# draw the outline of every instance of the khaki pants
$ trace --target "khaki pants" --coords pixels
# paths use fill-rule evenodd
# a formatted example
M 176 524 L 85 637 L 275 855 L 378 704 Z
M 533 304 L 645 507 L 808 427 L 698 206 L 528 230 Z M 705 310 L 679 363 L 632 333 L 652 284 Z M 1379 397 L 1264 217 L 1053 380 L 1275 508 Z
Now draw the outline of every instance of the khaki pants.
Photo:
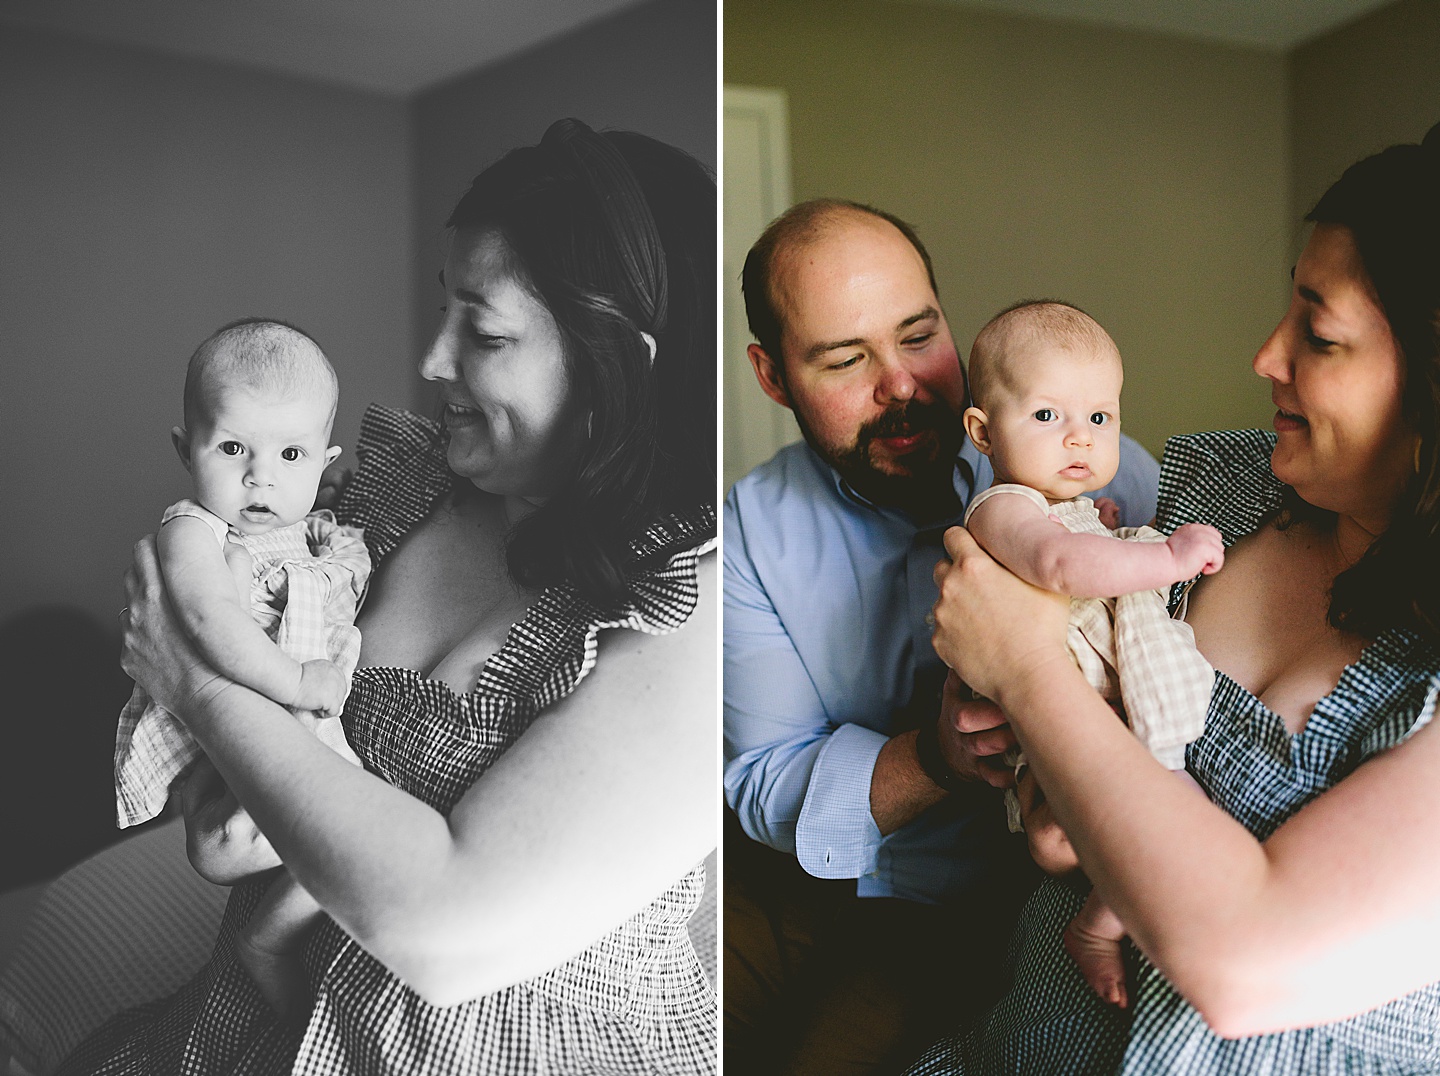
M 854 881 L 816 879 L 805 872 L 793 856 L 761 846 L 744 835 L 732 813 L 727 810 L 724 852 L 724 1065 L 727 1072 L 795 1076 L 854 1076 L 899 1072 L 942 1035 L 949 1034 L 995 999 L 1003 985 L 1002 961 L 1023 892 L 1019 885 L 969 905 L 936 906 L 889 898 L 857 898 Z

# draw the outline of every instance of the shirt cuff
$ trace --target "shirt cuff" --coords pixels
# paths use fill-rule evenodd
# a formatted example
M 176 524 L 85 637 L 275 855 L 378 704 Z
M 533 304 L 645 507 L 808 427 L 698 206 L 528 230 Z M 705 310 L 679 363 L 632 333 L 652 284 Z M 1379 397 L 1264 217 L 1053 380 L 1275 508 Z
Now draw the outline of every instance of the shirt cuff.
M 874 870 L 882 838 L 870 810 L 870 787 L 876 759 L 888 736 L 860 725 L 844 724 L 835 729 L 817 757 L 796 827 L 796 853 L 802 867 L 813 876 L 824 878 L 857 878 Z

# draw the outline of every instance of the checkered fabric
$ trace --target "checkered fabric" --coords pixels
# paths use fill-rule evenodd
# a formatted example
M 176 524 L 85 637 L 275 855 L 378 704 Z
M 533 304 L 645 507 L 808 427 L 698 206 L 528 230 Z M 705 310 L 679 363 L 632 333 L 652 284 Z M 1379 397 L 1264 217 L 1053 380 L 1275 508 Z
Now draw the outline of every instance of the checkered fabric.
M 1190 626 L 1168 615 L 1165 592 L 1156 588 L 1108 598 L 1072 598 L 1067 636 L 1068 649 L 1092 687 L 1109 702 L 1121 701 L 1125 718 L 1137 738 L 1170 770 L 1184 768 L 1185 745 L 1199 737 L 1204 729 L 1215 672 L 1196 649 Z M 1002 482 L 975 496 L 965 514 L 966 522 L 981 503 L 996 495 L 1023 495 L 1071 532 L 1141 542 L 1165 542 L 1165 534 L 1147 526 L 1111 530 L 1102 523 L 1091 499 L 1083 497 L 1051 505 L 1040 492 L 1023 485 Z M 1007 820 L 1012 833 L 1023 830 L 1017 796 L 1011 788 L 1006 791 Z M 1023 766 L 1023 754 L 1016 749 L 1007 758 L 1018 769 Z
M 1108 1007 L 1088 988 L 1061 946 L 1061 933 L 1083 904 L 1083 895 L 1052 879 L 1043 884 L 1023 911 L 1008 961 L 1014 979 L 1004 999 L 975 1025 L 935 1045 L 910 1070 L 911 1075 L 1019 1073 L 1070 1076 L 1117 1073 L 1128 1076 L 1382 1076 L 1440 1072 L 1440 982 L 1342 1022 L 1228 1041 L 1217 1037 L 1151 964 L 1126 943 L 1138 966 L 1138 983 L 1129 1012 Z M 1401 742 L 1432 720 L 1440 687 L 1440 653 L 1432 642 L 1412 632 L 1394 629 L 1382 633 L 1343 673 L 1334 691 L 1319 701 L 1301 734 L 1291 735 L 1278 716 L 1224 674 L 1217 672 L 1205 733 L 1187 749 L 1187 766 L 1209 796 L 1262 841 L 1308 802 L 1372 757 Z M 1172 439 L 1167 446 L 1160 483 L 1159 524 L 1168 531 L 1188 521 L 1218 526 L 1227 546 L 1255 530 L 1278 510 L 1282 488 L 1268 466 L 1275 438 L 1260 430 L 1202 434 Z M 1177 584 L 1170 593 L 1172 608 L 1182 599 L 1188 584 Z
M 702 1074 L 716 1071 L 717 1000 L 685 929 L 705 889 L 703 863 L 587 950 L 537 978 L 448 1009 L 429 1006 L 326 919 L 310 938 L 303 956 L 316 1002 L 306 1023 L 279 1025 L 234 959 L 234 938 L 263 894 L 263 885 L 239 885 L 232 896 L 213 957 L 193 982 L 169 999 L 120 1015 L 79 1048 L 61 1071 L 71 1073 L 300 1074 L 314 1076 L 389 1074 Z M 698 602 L 697 560 L 714 545 L 716 518 L 712 504 L 686 517 L 668 515 L 637 536 L 630 547 L 640 574 L 622 607 L 602 610 L 587 603 L 568 585 L 545 590 L 484 668 L 474 692 L 457 696 L 445 685 L 398 668 L 360 668 L 343 718 L 351 740 L 368 768 L 444 813 L 521 734 L 540 711 L 576 688 L 596 661 L 596 634 L 608 626 L 661 634 L 685 624 Z M 359 472 L 346 490 L 339 516 L 363 529 L 377 564 L 456 482 L 445 466 L 441 433 L 434 424 L 405 412 L 371 407 L 362 425 Z
M 165 511 L 161 526 L 180 516 L 196 517 L 210 527 L 222 548 L 227 540 L 238 542 L 251 555 L 254 565 L 250 597 L 251 615 L 283 652 L 300 662 L 329 657 L 349 679 L 359 658 L 360 636 L 352 621 L 370 573 L 370 559 L 358 529 L 338 526 L 331 511 L 318 511 L 293 524 L 256 535 L 230 533 L 226 522 L 191 500 L 181 500 Z M 164 808 L 173 782 L 201 753 L 200 748 L 178 720 L 157 704 L 137 684 L 118 721 L 115 757 L 117 826 L 124 828 L 149 820 Z M 337 722 L 329 721 L 317 725 L 317 736 L 354 762 L 354 757 Z

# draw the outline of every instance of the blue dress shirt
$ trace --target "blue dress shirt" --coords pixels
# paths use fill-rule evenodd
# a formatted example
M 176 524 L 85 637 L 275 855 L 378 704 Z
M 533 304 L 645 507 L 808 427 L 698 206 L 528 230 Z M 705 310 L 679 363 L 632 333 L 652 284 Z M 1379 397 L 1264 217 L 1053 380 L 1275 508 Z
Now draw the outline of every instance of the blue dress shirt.
M 897 831 L 882 838 L 870 812 L 869 789 L 876 758 L 887 738 L 915 724 L 914 712 L 938 713 L 933 697 L 946 671 L 932 648 L 927 618 L 938 595 L 931 572 L 943 554 L 942 533 L 960 517 L 920 525 L 900 510 L 877 507 L 856 494 L 809 446 L 798 442 L 736 482 L 726 500 L 724 524 L 724 725 L 726 798 L 751 838 L 795 855 L 810 874 L 826 878 L 856 878 L 860 896 L 891 896 L 932 903 L 956 899 L 1016 865 L 1024 845 L 1006 831 L 1000 793 L 979 784 L 952 794 Z M 1119 504 L 1123 525 L 1145 524 L 1154 517 L 1159 465 L 1138 443 L 1122 435 L 1118 477 L 1092 497 L 1110 496 Z M 957 463 L 954 484 L 962 506 L 994 480 L 989 460 L 967 440 Z

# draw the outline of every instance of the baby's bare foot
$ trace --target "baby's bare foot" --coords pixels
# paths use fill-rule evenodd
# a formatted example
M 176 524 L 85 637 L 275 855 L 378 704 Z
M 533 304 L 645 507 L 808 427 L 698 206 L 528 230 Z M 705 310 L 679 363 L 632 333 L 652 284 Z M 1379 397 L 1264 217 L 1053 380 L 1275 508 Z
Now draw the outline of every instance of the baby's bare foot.
M 1081 911 L 1067 927 L 1063 936 L 1063 944 L 1085 980 L 1101 999 L 1122 1009 L 1129 1004 L 1120 942 L 1126 934 L 1119 917 L 1093 893 Z
M 285 1021 L 301 1020 L 310 1010 L 312 1003 L 301 951 L 278 953 L 259 948 L 243 929 L 236 939 L 238 960 L 256 984 L 267 1003 Z

